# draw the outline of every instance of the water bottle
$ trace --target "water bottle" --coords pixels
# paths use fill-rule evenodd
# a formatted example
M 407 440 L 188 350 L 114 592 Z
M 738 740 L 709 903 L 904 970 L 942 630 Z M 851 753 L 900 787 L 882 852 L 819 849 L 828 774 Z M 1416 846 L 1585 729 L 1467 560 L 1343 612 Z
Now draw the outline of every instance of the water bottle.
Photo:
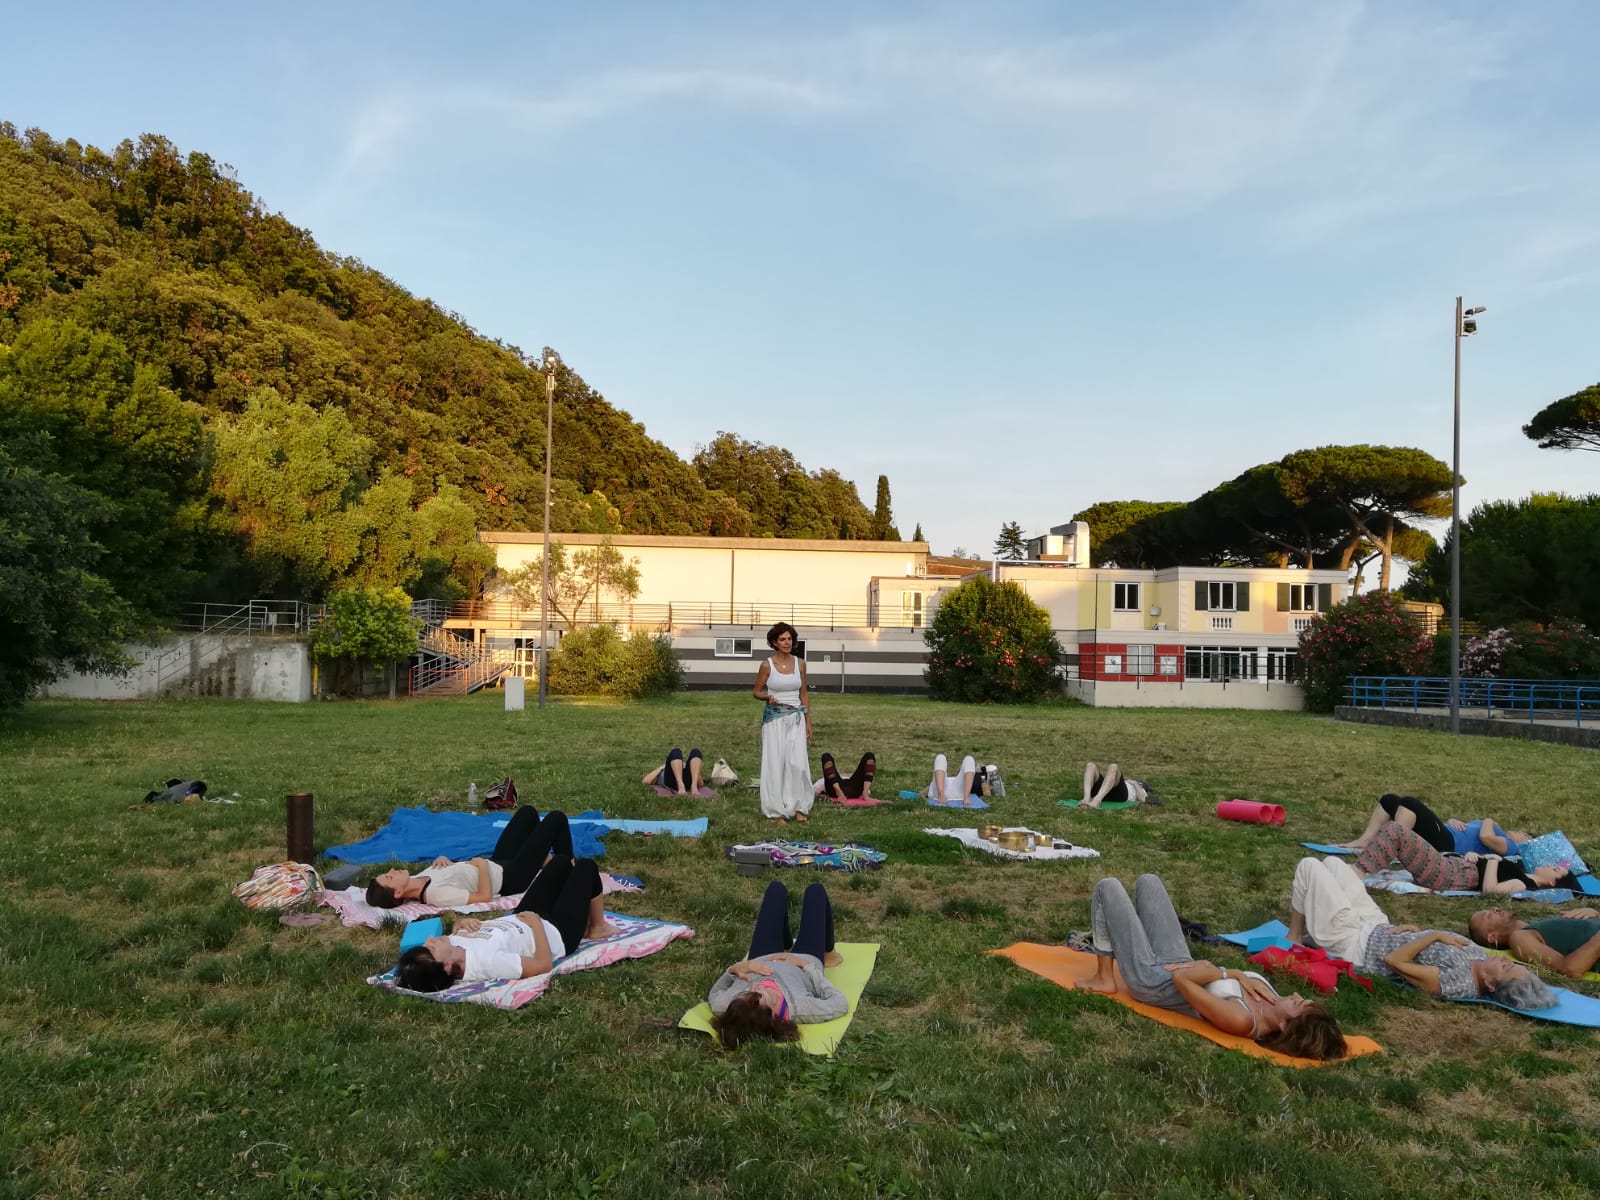
M 468 801 L 469 806 L 475 806 L 477 803 L 477 790 L 475 781 L 469 784 Z

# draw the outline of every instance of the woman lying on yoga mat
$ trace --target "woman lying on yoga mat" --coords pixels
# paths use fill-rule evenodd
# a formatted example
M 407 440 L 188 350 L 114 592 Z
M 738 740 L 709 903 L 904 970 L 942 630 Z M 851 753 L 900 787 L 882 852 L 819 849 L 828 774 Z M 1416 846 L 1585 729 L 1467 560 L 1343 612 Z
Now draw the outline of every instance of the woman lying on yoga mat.
M 1441 853 L 1415 832 L 1397 820 L 1385 824 L 1354 860 L 1355 869 L 1363 876 L 1376 874 L 1397 861 L 1411 873 L 1415 884 L 1437 891 L 1462 890 L 1506 894 L 1545 888 L 1577 889 L 1576 877 L 1557 866 L 1542 866 L 1530 872 L 1524 871 L 1518 861 L 1497 856 L 1472 854 L 1462 857 Z
M 1226 968 L 1192 957 L 1171 900 L 1160 877 L 1147 873 L 1136 882 L 1136 900 L 1130 900 L 1122 881 L 1108 877 L 1098 882 L 1092 895 L 1091 914 L 1097 969 L 1094 977 L 1078 986 L 1107 993 L 1117 992 L 1117 970 L 1134 998 L 1144 1003 L 1197 1016 L 1225 1033 L 1248 1037 L 1267 1048 L 1295 1057 L 1325 1059 L 1344 1057 L 1346 1042 L 1334 1019 L 1322 1005 L 1297 994 L 1281 995 L 1257 972 Z
M 974 756 L 966 755 L 955 773 L 950 773 L 946 756 L 941 753 L 934 757 L 932 781 L 923 794 L 928 798 L 940 803 L 971 806 L 970 798 L 975 794 L 978 767 Z
M 820 759 L 821 779 L 817 787 L 820 794 L 832 800 L 858 799 L 870 799 L 870 789 L 875 776 L 876 762 L 874 754 L 869 751 L 862 756 L 854 773 L 848 777 L 842 777 L 832 754 L 824 752 Z
M 1392 924 L 1368 893 L 1359 875 L 1342 859 L 1331 856 L 1322 861 L 1308 856 L 1297 865 L 1291 891 L 1290 940 L 1319 946 L 1334 956 L 1351 962 L 1360 972 L 1399 978 L 1431 995 L 1454 1000 L 1486 997 L 1511 1008 L 1536 1009 L 1552 1007 L 1557 997 L 1525 967 L 1491 956 L 1459 935 Z
M 646 786 L 661 786 L 674 791 L 679 795 L 688 795 L 699 791 L 702 787 L 702 754 L 699 748 L 692 748 L 686 761 L 681 747 L 674 746 L 668 753 L 664 765 L 643 776 L 642 783 Z
M 1532 922 L 1523 921 L 1505 908 L 1484 909 L 1474 914 L 1469 921 L 1469 934 L 1479 945 L 1508 950 L 1519 961 L 1542 965 L 1573 978 L 1580 978 L 1594 970 L 1600 959 L 1600 911 L 1585 906 Z
M 1386 823 L 1394 821 L 1412 830 L 1441 853 L 1515 855 L 1517 846 L 1532 839 L 1532 835 L 1522 830 L 1507 830 L 1487 817 L 1468 822 L 1457 819 L 1442 820 L 1425 804 L 1416 798 L 1389 793 L 1380 798 L 1363 833 L 1355 840 L 1343 844 L 1345 848 L 1361 850 L 1366 848 Z
M 1097 764 L 1090 762 L 1085 767 L 1083 794 L 1080 807 L 1094 808 L 1106 803 L 1143 803 L 1150 795 L 1146 786 L 1140 781 L 1124 777 L 1117 763 L 1109 763 L 1103 776 Z
M 456 922 L 450 935 L 429 937 L 424 944 L 406 951 L 398 962 L 398 981 L 402 987 L 418 992 L 437 992 L 457 983 L 522 979 L 542 975 L 585 938 L 604 938 L 620 932 L 604 920 L 600 874 L 594 860 L 557 857 L 532 882 L 514 914 L 486 921 L 467 919 Z
M 824 975 L 823 968 L 843 961 L 834 949 L 833 919 L 827 891 L 821 883 L 810 883 L 803 894 L 798 935 L 791 939 L 788 915 L 789 894 L 783 883 L 772 881 L 764 894 L 746 959 L 729 967 L 711 988 L 707 999 L 714 1015 L 711 1025 L 724 1049 L 731 1050 L 757 1037 L 781 1042 L 798 1040 L 800 1023 L 818 1023 L 844 1016 L 850 1007 L 846 995 Z
M 524 891 L 553 855 L 571 857 L 574 848 L 567 814 L 553 810 L 541 820 L 536 807 L 523 805 L 512 815 L 488 858 L 475 858 L 462 863 L 440 856 L 428 869 L 414 874 L 398 867 L 379 874 L 367 887 L 366 902 L 376 908 L 393 908 L 406 901 L 417 901 L 443 908 L 482 903 L 498 895 L 516 895 Z

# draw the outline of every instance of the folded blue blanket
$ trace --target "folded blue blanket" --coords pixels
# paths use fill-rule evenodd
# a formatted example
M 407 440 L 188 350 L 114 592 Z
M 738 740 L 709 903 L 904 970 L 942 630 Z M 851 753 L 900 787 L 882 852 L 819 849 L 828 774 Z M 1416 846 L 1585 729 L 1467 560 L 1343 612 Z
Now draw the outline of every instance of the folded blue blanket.
M 1330 855 L 1345 856 L 1355 856 L 1358 851 L 1334 844 L 1329 844 L 1306 841 L 1302 841 L 1300 845 L 1309 849 Z

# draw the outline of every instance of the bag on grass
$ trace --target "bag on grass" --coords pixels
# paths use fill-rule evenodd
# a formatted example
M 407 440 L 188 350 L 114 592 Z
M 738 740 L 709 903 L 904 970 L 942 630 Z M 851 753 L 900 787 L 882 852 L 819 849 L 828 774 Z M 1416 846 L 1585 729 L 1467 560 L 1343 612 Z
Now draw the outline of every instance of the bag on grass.
M 490 787 L 485 793 L 483 803 L 485 808 L 493 810 L 506 810 L 515 809 L 518 804 L 518 796 L 514 779 L 508 776 L 500 782 Z
M 205 796 L 207 784 L 200 780 L 169 779 L 164 790 L 149 792 L 143 799 L 143 803 L 190 803 Z
M 292 908 L 315 897 L 322 889 L 322 880 L 316 869 L 307 863 L 282 862 L 264 866 L 256 870 L 250 879 L 236 886 L 231 894 L 248 908 L 260 911 L 274 911 Z
M 713 787 L 720 788 L 736 787 L 739 783 L 739 776 L 724 758 L 718 758 L 713 765 L 710 775 L 710 782 Z

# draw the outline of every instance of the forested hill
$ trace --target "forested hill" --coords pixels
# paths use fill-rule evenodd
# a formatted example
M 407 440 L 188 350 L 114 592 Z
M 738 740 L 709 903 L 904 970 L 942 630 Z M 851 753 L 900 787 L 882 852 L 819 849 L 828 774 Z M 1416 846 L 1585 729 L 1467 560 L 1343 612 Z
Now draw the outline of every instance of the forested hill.
M 271 212 L 210 158 L 149 135 L 106 152 L 0 123 L 0 436 L 43 438 L 23 457 L 94 491 L 110 491 L 85 475 L 84 458 L 110 458 L 129 486 L 148 484 L 161 512 L 122 516 L 166 524 L 136 537 L 145 552 L 160 551 L 174 579 L 213 594 L 259 587 L 314 592 L 347 580 L 426 586 L 425 575 L 451 576 L 458 591 L 473 584 L 470 528 L 537 529 L 541 522 L 545 385 L 519 349 L 479 336 L 462 321 L 364 265 L 321 249 L 310 234 Z M 557 380 L 554 529 L 682 534 L 867 537 L 891 532 L 834 470 L 807 473 L 786 450 L 708 431 L 706 449 L 686 463 L 563 365 Z

